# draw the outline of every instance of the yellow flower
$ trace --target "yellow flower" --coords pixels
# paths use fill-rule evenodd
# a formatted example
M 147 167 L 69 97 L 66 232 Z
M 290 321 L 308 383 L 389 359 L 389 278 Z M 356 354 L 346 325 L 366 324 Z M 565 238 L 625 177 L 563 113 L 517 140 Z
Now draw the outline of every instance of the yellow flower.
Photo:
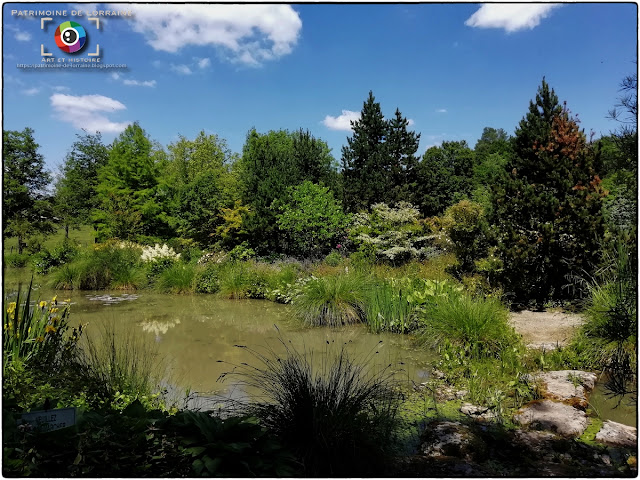
M 42 343 L 44 341 L 44 337 L 42 336 L 38 336 L 36 339 L 36 340 L 38 343 Z
M 7 313 L 11 314 L 15 312 L 16 304 L 16 302 L 11 302 L 8 307 L 7 309 Z
M 51 320 L 53 321 L 54 325 L 58 323 L 57 322 L 61 319 L 57 316 L 53 317 Z
M 69 303 L 71 300 L 69 297 L 68 299 L 64 299 L 65 304 L 66 303 Z
M 56 332 L 56 328 L 55 327 L 51 325 L 47 325 L 45 329 L 45 333 L 50 333 L 50 332 L 54 333 Z
M 58 295 L 54 296 L 51 303 L 55 305 L 57 305 L 57 296 Z
M 43 309 L 47 306 L 47 302 L 46 301 L 42 301 L 39 303 L 39 307 L 42 309 Z
M 54 313 L 58 312 L 59 309 L 56 307 L 57 308 L 53 308 L 49 311 L 52 313 Z

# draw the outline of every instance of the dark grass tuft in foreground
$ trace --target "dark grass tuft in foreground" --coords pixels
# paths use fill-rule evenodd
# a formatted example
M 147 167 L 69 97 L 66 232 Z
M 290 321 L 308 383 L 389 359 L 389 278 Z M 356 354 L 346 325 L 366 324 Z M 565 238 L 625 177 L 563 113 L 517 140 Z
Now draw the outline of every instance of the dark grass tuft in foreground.
M 260 391 L 258 399 L 243 405 L 247 413 L 260 418 L 263 425 L 275 432 L 300 461 L 305 476 L 352 476 L 375 475 L 390 454 L 397 425 L 397 410 L 400 398 L 392 383 L 393 372 L 390 366 L 376 373 L 369 373 L 365 365 L 371 361 L 371 354 L 357 363 L 352 360 L 343 346 L 337 351 L 328 347 L 314 358 L 314 351 L 297 351 L 290 343 L 280 339 L 285 351 L 282 355 L 269 349 L 266 354 L 245 347 L 259 362 L 260 366 L 238 365 L 230 375 L 242 386 Z

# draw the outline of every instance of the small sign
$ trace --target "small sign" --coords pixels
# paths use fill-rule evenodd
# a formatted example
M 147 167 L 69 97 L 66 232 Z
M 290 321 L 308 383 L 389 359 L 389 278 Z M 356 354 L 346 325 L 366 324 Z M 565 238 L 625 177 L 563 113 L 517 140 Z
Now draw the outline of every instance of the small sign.
M 70 408 L 55 409 L 43 411 L 34 411 L 22 414 L 20 424 L 24 425 L 28 425 L 35 430 L 42 432 L 47 432 L 57 430 L 75 425 L 76 409 L 72 407 Z

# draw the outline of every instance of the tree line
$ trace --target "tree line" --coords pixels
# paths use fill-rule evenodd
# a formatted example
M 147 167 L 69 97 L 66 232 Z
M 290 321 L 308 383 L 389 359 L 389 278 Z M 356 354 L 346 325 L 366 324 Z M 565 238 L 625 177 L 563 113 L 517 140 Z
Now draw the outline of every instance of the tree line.
M 20 253 L 34 234 L 52 232 L 55 224 L 68 230 L 86 224 L 94 226 L 97 241 L 115 238 L 149 244 L 175 238 L 209 249 L 246 245 L 261 254 L 283 253 L 302 257 L 326 255 L 346 238 L 352 213 L 373 212 L 372 206 L 410 204 L 425 218 L 437 218 L 447 212 L 458 217 L 457 226 L 447 230 L 459 249 L 468 246 L 460 255 L 462 268 L 473 271 L 476 260 L 496 258 L 495 277 L 517 297 L 543 299 L 562 290 L 567 274 L 593 272 L 603 246 L 614 237 L 635 241 L 637 210 L 637 77 L 628 77 L 622 84 L 624 94 L 610 116 L 622 123 L 616 131 L 595 141 L 586 137 L 577 120 L 544 79 L 512 137 L 502 129 L 486 127 L 473 149 L 464 141 L 446 141 L 418 155 L 420 134 L 410 130 L 409 122 L 397 107 L 390 119 L 383 115 L 381 106 L 370 91 L 337 162 L 325 141 L 304 130 L 261 132 L 249 130 L 241 154 L 231 152 L 224 139 L 201 131 L 194 140 L 182 136 L 166 148 L 151 139 L 138 123 L 131 124 L 109 145 L 105 145 L 99 132 L 78 134 L 53 184 L 31 129 L 3 132 L 4 235 L 17 237 Z

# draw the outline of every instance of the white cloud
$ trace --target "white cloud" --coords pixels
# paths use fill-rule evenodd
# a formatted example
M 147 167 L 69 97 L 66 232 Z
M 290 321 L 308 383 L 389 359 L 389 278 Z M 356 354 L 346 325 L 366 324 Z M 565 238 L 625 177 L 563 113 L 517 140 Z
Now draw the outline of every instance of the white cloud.
M 61 92 L 64 91 L 69 91 L 70 89 L 70 87 L 64 86 L 52 86 L 51 88 L 55 91 Z
M 331 130 L 347 131 L 351 131 L 351 121 L 355 121 L 359 120 L 360 116 L 360 112 L 356 112 L 347 110 L 342 110 L 342 114 L 336 117 L 331 116 L 327 115 L 323 121 L 324 125 Z
M 118 101 L 108 97 L 100 95 L 90 95 L 78 96 L 56 93 L 50 97 L 51 105 L 57 117 L 62 121 L 70 123 L 75 127 L 79 129 L 83 128 L 89 131 L 99 131 L 103 133 L 118 133 L 125 129 L 130 122 L 113 122 L 107 118 L 107 114 L 126 109 L 125 105 Z
M 438 113 L 447 113 L 447 109 L 443 108 L 439 108 L 441 109 L 436 109 L 435 112 Z
M 509 33 L 524 29 L 532 29 L 538 25 L 542 19 L 547 17 L 552 9 L 560 5 L 558 4 L 501 4 L 487 4 L 483 5 L 470 17 L 466 20 L 465 25 L 472 27 L 485 28 L 502 28 Z
M 409 126 L 413 126 L 415 123 L 413 119 L 407 119 L 408 125 Z
M 203 58 L 199 59 L 195 59 L 197 60 L 197 64 L 200 69 L 204 69 L 209 67 L 211 64 L 211 60 L 208 58 Z
M 188 65 L 180 64 L 181 65 L 170 64 L 170 69 L 175 72 L 184 75 L 189 75 L 193 73 L 191 69 Z
M 30 41 L 32 39 L 32 35 L 16 26 L 12 25 L 7 25 L 6 28 L 14 33 L 14 37 L 17 41 L 26 42 Z
M 123 82 L 124 85 L 133 86 L 151 87 L 155 87 L 156 86 L 156 82 L 155 80 L 145 81 L 141 81 L 126 79 L 124 79 Z
M 39 93 L 41 88 L 35 87 L 31 88 L 22 90 L 22 93 L 25 95 L 29 96 L 33 96 Z
M 116 72 L 112 72 L 110 75 L 110 79 L 111 78 L 114 80 L 118 80 L 120 78 L 120 74 Z
M 176 53 L 192 45 L 201 46 L 209 45 L 221 48 L 226 58 L 233 62 L 243 63 L 247 65 L 259 65 L 268 60 L 273 60 L 290 53 L 297 42 L 302 25 L 299 14 L 290 6 L 277 4 L 184 4 L 180 5 L 160 4 L 130 4 L 134 14 L 133 21 L 133 30 L 144 35 L 148 43 L 156 50 Z

